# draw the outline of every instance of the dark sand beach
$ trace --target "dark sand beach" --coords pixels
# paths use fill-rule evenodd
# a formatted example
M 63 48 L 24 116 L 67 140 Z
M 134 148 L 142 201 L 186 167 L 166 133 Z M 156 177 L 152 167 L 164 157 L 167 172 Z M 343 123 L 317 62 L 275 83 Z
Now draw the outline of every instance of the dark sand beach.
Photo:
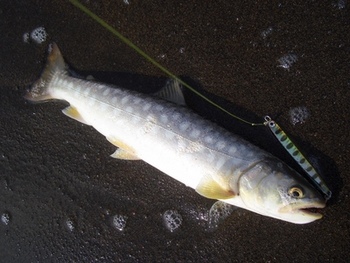
M 174 74 L 181 76 L 197 90 L 235 114 L 254 122 L 262 122 L 265 115 L 270 115 L 279 123 L 322 174 L 333 192 L 333 196 L 322 211 L 323 218 L 310 224 L 298 225 L 266 217 L 241 209 L 236 210 L 214 231 L 207 231 L 208 212 L 214 201 L 205 198 L 142 161 L 125 161 L 109 158 L 116 148 L 92 128 L 66 117 L 61 111 L 67 105 L 63 102 L 50 102 L 42 104 L 30 104 L 23 97 L 26 90 L 39 76 L 45 64 L 49 42 L 56 42 L 67 62 L 77 74 L 94 76 L 98 80 L 149 93 L 161 88 L 168 76 L 138 54 L 68 1 L 0 1 L 0 217 L 0 262 L 347 262 L 350 257 L 349 140 L 350 90 L 349 2 L 344 0 L 324 1 L 126 1 L 81 1 L 90 9 Z M 210 105 L 186 89 L 185 95 L 188 106 L 200 114 L 278 156 L 291 166 L 298 169 L 265 127 L 252 127 L 236 120 Z M 168 210 L 175 210 L 183 217 L 180 227 L 172 232 L 166 227 L 162 215 Z M 310 114 L 304 121 L 292 124 L 290 111 L 301 107 Z M 42 26 L 48 35 L 43 43 L 35 43 L 27 34 Z

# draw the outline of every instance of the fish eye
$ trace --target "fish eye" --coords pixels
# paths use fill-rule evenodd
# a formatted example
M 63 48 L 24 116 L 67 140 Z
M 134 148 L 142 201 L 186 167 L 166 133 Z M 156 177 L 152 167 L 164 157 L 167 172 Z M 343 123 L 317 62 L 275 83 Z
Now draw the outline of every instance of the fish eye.
M 288 192 L 288 193 L 291 197 L 298 198 L 302 198 L 304 195 L 303 190 L 301 188 L 297 187 L 293 186 L 295 187 L 291 187 Z

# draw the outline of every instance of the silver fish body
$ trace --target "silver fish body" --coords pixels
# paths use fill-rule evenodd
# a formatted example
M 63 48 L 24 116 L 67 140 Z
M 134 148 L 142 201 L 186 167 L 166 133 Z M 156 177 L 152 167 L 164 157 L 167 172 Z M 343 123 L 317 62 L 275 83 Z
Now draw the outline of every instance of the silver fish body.
M 199 116 L 186 107 L 178 104 L 183 100 L 177 81 L 173 81 L 162 94 L 175 94 L 171 99 L 174 103 L 158 97 L 143 94 L 96 82 L 73 78 L 67 74 L 64 62 L 58 47 L 53 43 L 46 67 L 41 77 L 32 87 L 26 98 L 32 101 L 45 101 L 51 99 L 65 100 L 71 105 L 62 111 L 67 115 L 86 124 L 91 125 L 119 149 L 111 156 L 120 159 L 134 160 L 141 159 L 177 180 L 192 188 L 205 197 L 216 199 L 268 216 L 294 223 L 308 223 L 323 217 L 319 214 L 314 212 L 309 208 L 323 208 L 326 204 L 321 195 L 299 174 L 275 157 L 213 123 Z

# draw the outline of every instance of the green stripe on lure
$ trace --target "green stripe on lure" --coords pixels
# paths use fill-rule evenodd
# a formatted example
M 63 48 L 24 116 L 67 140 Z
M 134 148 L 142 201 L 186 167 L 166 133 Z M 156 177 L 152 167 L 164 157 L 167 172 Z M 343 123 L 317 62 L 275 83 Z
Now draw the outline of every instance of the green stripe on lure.
M 272 120 L 269 116 L 265 116 L 265 120 L 264 124 L 268 127 L 286 150 L 307 174 L 310 179 L 315 183 L 318 188 L 325 196 L 326 200 L 330 200 L 332 193 L 322 178 L 317 172 L 313 166 L 295 145 L 291 140 L 275 121 Z

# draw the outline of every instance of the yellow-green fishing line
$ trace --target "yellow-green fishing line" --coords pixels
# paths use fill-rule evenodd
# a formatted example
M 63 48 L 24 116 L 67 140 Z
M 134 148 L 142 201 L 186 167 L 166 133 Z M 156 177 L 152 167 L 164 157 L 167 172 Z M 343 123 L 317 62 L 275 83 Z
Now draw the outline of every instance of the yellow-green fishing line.
M 245 123 L 249 124 L 253 126 L 258 126 L 265 125 L 262 123 L 253 123 L 245 120 L 233 114 L 214 102 L 209 99 L 196 90 L 167 69 L 161 65 L 143 51 L 129 40 L 121 34 L 114 28 L 108 24 L 102 19 L 91 11 L 86 7 L 76 0 L 69 0 L 70 2 L 97 22 L 109 31 L 116 36 L 122 41 L 137 52 L 143 57 L 154 65 L 170 77 L 177 80 L 184 86 L 200 97 L 208 102 L 222 111 L 239 120 Z

